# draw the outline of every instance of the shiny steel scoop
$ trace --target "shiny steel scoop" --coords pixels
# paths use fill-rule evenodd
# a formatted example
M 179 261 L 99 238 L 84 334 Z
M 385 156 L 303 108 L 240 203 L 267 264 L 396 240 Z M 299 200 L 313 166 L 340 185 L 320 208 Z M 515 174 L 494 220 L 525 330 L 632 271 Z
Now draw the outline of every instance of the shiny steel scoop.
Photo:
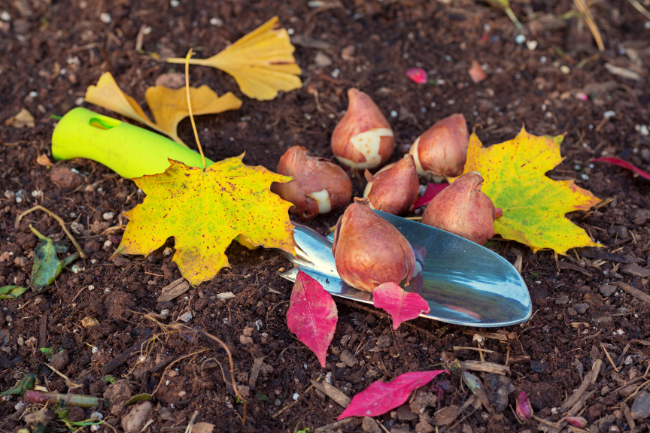
M 448 232 L 379 211 L 374 212 L 395 226 L 413 246 L 420 269 L 405 290 L 411 292 L 417 292 L 428 302 L 431 312 L 420 316 L 448 323 L 478 327 L 497 327 L 514 325 L 529 320 L 532 312 L 531 300 L 525 282 L 517 271 L 507 260 L 486 248 Z M 332 241 L 309 228 L 301 225 L 295 225 L 294 238 L 298 248 L 298 257 L 286 255 L 295 267 L 281 275 L 294 282 L 299 269 L 319 281 L 326 290 L 333 295 L 365 303 L 372 304 L 372 294 L 350 287 L 341 280 L 337 272 L 332 251 Z

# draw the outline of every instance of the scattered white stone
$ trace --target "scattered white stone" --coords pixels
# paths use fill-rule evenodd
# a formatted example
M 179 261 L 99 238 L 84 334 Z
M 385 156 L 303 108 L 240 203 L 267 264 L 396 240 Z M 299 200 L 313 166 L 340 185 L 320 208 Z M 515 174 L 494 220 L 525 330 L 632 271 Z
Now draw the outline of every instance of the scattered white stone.
M 613 111 L 607 111 L 603 114 L 603 118 L 610 118 L 615 116 L 617 114 Z
M 95 346 L 93 346 L 92 351 L 93 354 L 97 353 L 100 350 Z
M 43 193 L 43 191 L 37 189 L 37 190 L 32 191 L 31 195 L 33 196 L 31 197 L 37 198 L 42 197 Z
M 11 15 L 5 10 L 3 10 L 0 14 L 0 19 L 2 19 L 4 21 L 10 21 L 11 19 Z
M 190 321 L 193 317 L 193 316 L 192 312 L 189 311 L 179 316 L 178 319 L 181 320 L 186 323 Z
M 393 110 L 390 112 L 390 116 L 394 118 L 397 117 L 398 114 L 397 111 Z
M 75 101 L 75 105 L 78 106 L 84 105 L 83 104 L 85 99 L 83 98 L 85 97 L 78 97 Z
M 296 401 L 299 397 L 300 395 L 298 393 L 294 393 L 293 396 L 293 400 Z
M 170 3 L 171 6 L 174 7 L 174 8 L 179 6 L 180 4 L 179 0 L 171 0 Z
M 163 252 L 163 255 L 167 257 L 167 256 L 171 255 L 173 251 L 172 248 L 168 247 L 167 246 Z
M 223 21 L 220 19 L 215 17 L 215 18 L 210 19 L 210 24 L 214 26 L 221 26 L 223 25 Z
M 650 133 L 648 126 L 644 125 L 641 125 L 640 128 L 640 133 L 645 136 L 648 136 Z
M 107 24 L 111 22 L 112 19 L 110 14 L 108 13 L 101 13 L 100 15 L 100 19 L 103 23 Z
M 236 296 L 231 292 L 226 292 L 218 294 L 217 295 L 217 299 L 224 299 L 226 300 L 234 298 Z
M 113 245 L 112 241 L 108 240 L 107 239 L 104 243 L 104 247 L 108 247 L 107 248 L 112 246 Z
M 564 65 L 563 64 L 560 68 L 561 72 L 565 75 L 568 75 L 570 72 L 570 68 L 568 66 Z
M 99 420 L 103 419 L 103 414 L 97 411 L 95 411 L 90 415 L 90 419 L 95 419 Z
M 530 51 L 534 51 L 537 47 L 538 46 L 538 42 L 533 40 L 529 41 L 527 41 L 526 44 L 528 48 Z
M 340 74 L 340 70 L 339 69 L 335 69 L 331 72 L 331 76 L 334 78 L 338 78 L 339 74 Z
M 88 288 L 89 291 L 91 291 L 95 289 L 95 286 L 93 285 L 89 285 Z
M 524 43 L 526 41 L 526 37 L 524 35 L 520 34 L 515 37 L 515 42 L 520 45 Z
M 107 212 L 103 214 L 103 219 L 105 220 L 109 220 L 113 218 L 114 217 L 114 213 L 112 212 Z
M 15 193 L 13 191 L 7 190 L 6 190 L 4 194 L 4 195 L 6 198 L 11 200 L 12 199 L 15 197 Z

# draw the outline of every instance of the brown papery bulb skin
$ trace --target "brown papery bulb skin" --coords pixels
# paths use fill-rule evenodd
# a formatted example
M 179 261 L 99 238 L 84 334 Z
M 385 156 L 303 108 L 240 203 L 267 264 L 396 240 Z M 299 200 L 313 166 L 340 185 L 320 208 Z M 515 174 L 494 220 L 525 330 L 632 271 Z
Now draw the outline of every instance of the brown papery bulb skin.
M 413 155 L 418 173 L 440 183 L 445 177 L 455 177 L 462 174 L 466 160 L 469 141 L 469 134 L 465 118 L 462 114 L 455 114 L 437 122 L 420 136 L 416 140 L 411 147 L 409 153 Z
M 345 283 L 360 290 L 371 292 L 382 283 L 389 282 L 399 283 L 404 280 L 407 285 L 415 273 L 415 255 L 411 246 L 404 236 L 391 224 L 374 213 L 367 199 L 355 198 L 354 203 L 350 205 L 339 219 L 336 226 L 334 242 L 332 248 L 338 273 Z
M 368 95 L 354 88 L 348 90 L 349 105 L 346 113 L 334 130 L 331 141 L 332 152 L 336 156 L 340 163 L 355 169 L 373 169 L 385 163 L 390 157 L 394 149 L 394 139 L 392 130 L 388 122 L 377 106 Z
M 280 174 L 294 177 L 293 181 L 286 183 L 274 183 L 272 190 L 285 200 L 294 204 L 290 211 L 303 221 L 307 221 L 319 214 L 324 214 L 342 209 L 350 202 L 352 194 L 352 183 L 347 173 L 341 167 L 326 159 L 308 156 L 305 148 L 301 146 L 292 146 L 281 158 L 276 171 Z
M 373 176 L 366 170 L 366 176 L 368 183 L 364 192 L 364 197 L 368 198 L 373 209 L 380 210 L 395 215 L 402 215 L 407 213 L 411 210 L 419 195 L 419 180 L 413 157 L 409 154 L 399 161 L 383 168 Z
M 481 191 L 483 180 L 482 176 L 476 172 L 470 172 L 458 178 L 449 186 L 437 195 L 428 205 L 422 217 L 422 223 L 450 232 L 481 245 L 485 244 L 489 238 L 494 237 L 494 222 L 496 215 L 496 209 L 490 198 Z

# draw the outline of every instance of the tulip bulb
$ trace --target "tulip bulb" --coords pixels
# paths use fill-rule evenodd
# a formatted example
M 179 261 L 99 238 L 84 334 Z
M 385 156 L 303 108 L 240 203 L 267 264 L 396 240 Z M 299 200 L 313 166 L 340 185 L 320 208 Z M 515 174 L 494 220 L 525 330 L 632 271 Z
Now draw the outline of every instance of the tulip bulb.
M 414 141 L 409 152 L 414 158 L 417 170 L 419 174 L 440 183 L 447 177 L 459 176 L 463 171 L 466 160 L 469 141 L 469 135 L 465 118 L 462 114 L 455 114 L 437 122 Z
M 394 142 L 393 133 L 388 122 L 377 106 L 368 95 L 352 87 L 348 92 L 349 104 L 347 112 L 335 128 L 331 141 L 332 152 L 342 164 L 355 169 L 370 169 L 378 167 L 389 159 L 394 149 Z
M 411 246 L 404 236 L 391 224 L 373 212 L 367 199 L 355 198 L 354 203 L 350 205 L 339 219 L 336 226 L 334 242 L 332 248 L 337 270 L 342 280 L 349 285 L 358 289 L 370 292 L 383 283 L 388 282 L 399 283 L 404 280 L 407 286 L 414 274 L 416 265 L 414 252 Z
M 368 182 L 364 192 L 364 197 L 368 198 L 371 207 L 375 209 L 395 215 L 401 215 L 409 212 L 418 198 L 419 192 L 419 181 L 418 176 L 413 158 L 410 154 L 406 154 L 399 162 L 391 164 L 383 168 L 373 176 L 366 170 L 365 175 Z
M 494 220 L 497 216 L 497 212 L 490 198 L 481 191 L 483 179 L 478 172 L 470 172 L 458 178 L 450 185 L 433 198 L 426 208 L 422 218 L 422 223 L 447 231 L 482 245 L 486 243 L 487 239 L 494 236 Z
M 308 156 L 305 148 L 301 146 L 293 146 L 284 153 L 278 165 L 277 172 L 282 175 L 293 176 L 294 180 L 287 183 L 274 183 L 272 188 L 280 197 L 294 204 L 290 211 L 303 221 L 307 221 L 319 214 L 324 214 L 342 209 L 349 203 L 352 195 L 352 186 L 350 178 L 341 167 L 326 159 Z

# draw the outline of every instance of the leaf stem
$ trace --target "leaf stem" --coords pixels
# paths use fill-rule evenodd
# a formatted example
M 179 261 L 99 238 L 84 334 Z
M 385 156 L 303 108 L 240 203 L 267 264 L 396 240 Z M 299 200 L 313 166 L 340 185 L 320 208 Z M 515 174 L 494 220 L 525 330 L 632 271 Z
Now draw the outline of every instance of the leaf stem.
M 186 57 L 185 62 L 185 72 L 186 90 L 188 107 L 189 115 L 191 122 L 197 145 L 201 155 L 203 167 L 204 172 L 206 168 L 206 163 L 204 154 L 200 143 L 199 138 L 192 111 L 191 100 L 190 96 L 189 73 L 189 67 L 190 59 L 193 53 L 192 47 L 190 49 Z

